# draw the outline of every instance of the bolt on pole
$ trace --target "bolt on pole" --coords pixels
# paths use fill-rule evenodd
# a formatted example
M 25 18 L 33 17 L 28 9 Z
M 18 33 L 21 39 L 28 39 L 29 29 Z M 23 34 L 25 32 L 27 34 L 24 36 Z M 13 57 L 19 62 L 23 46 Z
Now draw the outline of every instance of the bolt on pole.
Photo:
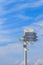
M 24 46 L 24 65 L 27 65 L 27 44 L 25 42 L 23 48 Z

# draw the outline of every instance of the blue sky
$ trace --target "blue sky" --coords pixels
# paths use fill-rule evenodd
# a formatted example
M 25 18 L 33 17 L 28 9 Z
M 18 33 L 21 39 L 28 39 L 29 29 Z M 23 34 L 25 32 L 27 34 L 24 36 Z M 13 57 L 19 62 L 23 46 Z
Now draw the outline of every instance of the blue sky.
M 0 65 L 23 65 L 23 59 L 24 55 L 23 50 L 23 42 L 20 42 L 18 39 L 24 34 L 24 30 L 23 32 L 24 28 L 28 27 L 33 28 L 35 32 L 37 32 L 38 37 L 38 41 L 34 43 L 34 44 L 29 46 L 30 51 L 29 49 L 28 54 L 28 59 L 27 57 L 28 61 L 28 64 L 32 65 L 36 65 L 43 64 L 43 0 L 0 0 Z

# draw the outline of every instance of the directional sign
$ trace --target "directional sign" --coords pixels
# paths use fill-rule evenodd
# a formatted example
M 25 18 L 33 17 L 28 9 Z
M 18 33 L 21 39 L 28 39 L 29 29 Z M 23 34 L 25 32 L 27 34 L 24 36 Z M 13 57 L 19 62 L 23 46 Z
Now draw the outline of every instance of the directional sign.
M 36 33 L 34 32 L 25 32 L 25 33 L 24 37 L 23 35 L 24 41 L 36 41 L 37 39 Z

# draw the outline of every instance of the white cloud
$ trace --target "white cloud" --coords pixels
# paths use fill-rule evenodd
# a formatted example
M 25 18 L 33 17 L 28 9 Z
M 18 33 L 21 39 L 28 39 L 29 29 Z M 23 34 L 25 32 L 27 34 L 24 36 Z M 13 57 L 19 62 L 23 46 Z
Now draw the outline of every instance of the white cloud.
M 40 26 L 41 27 L 43 27 L 43 20 L 41 21 L 40 21 L 36 23 L 33 24 Z
M 5 5 L 1 4 L 0 5 L 0 16 L 4 15 L 6 13 L 3 6 Z
M 37 65 L 42 64 L 43 65 L 43 59 L 38 59 L 35 63 L 34 65 Z
M 30 8 L 39 7 L 42 5 L 43 5 L 43 0 L 39 0 L 31 3 L 24 3 L 15 5 L 15 7 L 10 8 L 12 9 L 7 10 L 3 9 L 5 8 L 3 7 L 7 5 L 8 2 L 9 4 L 13 2 L 17 2 L 17 0 L 13 1 L 15 0 L 12 1 L 8 0 L 10 1 L 5 0 L 7 1 L 2 0 L 2 3 L 4 1 L 6 3 L 2 4 L 1 3 L 0 10 L 0 15 L 4 15 L 13 11 L 15 11 L 16 12 L 26 8 Z M 25 1 L 24 0 L 24 2 L 25 2 Z
M 3 22 L 0 22 L 0 24 L 3 24 Z
M 16 36 L 18 36 L 20 34 L 20 31 L 22 31 L 23 28 L 21 27 L 19 28 L 6 29 L 6 28 L 8 26 L 8 27 L 12 27 L 13 26 L 13 24 L 10 25 L 9 26 L 5 24 L 5 26 L 2 25 L 0 26 L 0 44 L 3 44 L 6 43 L 7 44 L 8 42 L 14 42 L 14 41 L 17 41 L 17 37 Z M 17 32 L 19 32 L 18 34 Z M 17 33 L 17 34 L 16 34 Z
M 35 21 L 43 20 L 43 14 L 41 14 L 39 15 L 35 18 Z
M 18 15 L 19 18 L 26 20 L 32 19 L 32 17 L 22 15 Z
M 0 24 L 4 24 L 7 19 L 5 18 L 0 18 Z
M 18 41 L 16 37 L 13 37 L 7 34 L 6 35 L 4 34 L 0 34 L 0 43 L 1 45 L 5 44 L 5 45 L 9 43 L 9 45 L 12 41 L 12 43 L 16 41 Z
M 36 23 L 33 24 L 34 29 L 35 29 L 39 36 L 40 34 L 40 37 L 43 33 L 43 20 L 41 21 L 40 21 Z
M 39 1 L 33 4 L 37 7 L 38 7 L 42 5 L 43 5 L 43 0 L 39 0 Z
M 4 43 L 12 42 L 12 39 L 6 37 L 2 37 L 1 35 L 0 40 L 0 44 L 6 44 Z
M 11 8 L 15 11 L 17 11 L 27 8 L 32 8 L 37 7 L 35 8 L 42 6 L 43 4 L 43 0 L 41 0 L 31 3 L 25 3 L 17 5 L 17 6 L 15 9 Z
M 34 19 L 31 17 L 20 14 L 17 15 L 16 16 L 15 14 L 14 19 L 15 17 L 24 21 L 27 20 Z
M 0 3 L 7 1 L 5 0 L 0 0 Z
M 14 43 L 16 44 L 7 45 L 9 46 L 4 46 L 0 47 L 0 60 L 2 63 L 0 63 L 0 65 L 4 65 L 2 64 L 6 65 L 10 65 L 13 64 L 11 65 L 15 64 L 13 65 L 20 63 L 20 61 L 21 59 L 18 60 L 18 54 L 19 56 L 23 54 L 22 53 L 23 49 L 22 44 Z M 2 59 L 2 60 L 1 61 L 1 59 Z M 3 62 L 3 61 L 4 61 L 5 62 Z
M 22 3 L 22 4 L 16 4 L 15 6 L 7 10 L 5 10 L 5 6 L 10 4 L 10 3 L 12 3 L 12 2 L 19 2 L 17 0 L 12 0 L 12 1 L 11 0 L 7 1 L 7 0 L 2 0 L 2 1 L 0 1 L 0 3 L 3 2 L 0 6 L 0 14 L 2 16 L 8 13 L 13 12 L 13 11 L 16 12 L 25 9 L 25 8 L 34 8 L 34 7 L 40 7 L 41 5 L 43 5 L 43 0 L 39 0 L 34 2 L 34 1 L 32 3 Z M 21 16 L 20 14 L 19 16 Z M 19 0 L 19 1 L 21 1 Z M 25 2 L 25 1 L 24 1 Z M 5 3 L 4 2 L 5 2 Z M 4 4 L 3 3 L 4 3 Z M 28 18 L 27 18 L 28 19 Z
M 4 56 L 11 53 L 19 54 L 19 51 L 21 55 L 23 49 L 22 44 L 14 43 L 15 44 L 10 44 L 6 46 L 0 46 L 0 55 L 4 55 Z M 15 50 L 16 50 L 16 51 L 15 52 Z

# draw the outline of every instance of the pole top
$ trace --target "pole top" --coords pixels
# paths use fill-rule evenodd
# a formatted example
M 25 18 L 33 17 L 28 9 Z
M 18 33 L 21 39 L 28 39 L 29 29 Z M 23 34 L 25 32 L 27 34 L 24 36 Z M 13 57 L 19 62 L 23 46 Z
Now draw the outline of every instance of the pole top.
M 27 28 L 23 30 L 25 31 L 23 32 L 33 32 L 35 31 L 31 28 Z

